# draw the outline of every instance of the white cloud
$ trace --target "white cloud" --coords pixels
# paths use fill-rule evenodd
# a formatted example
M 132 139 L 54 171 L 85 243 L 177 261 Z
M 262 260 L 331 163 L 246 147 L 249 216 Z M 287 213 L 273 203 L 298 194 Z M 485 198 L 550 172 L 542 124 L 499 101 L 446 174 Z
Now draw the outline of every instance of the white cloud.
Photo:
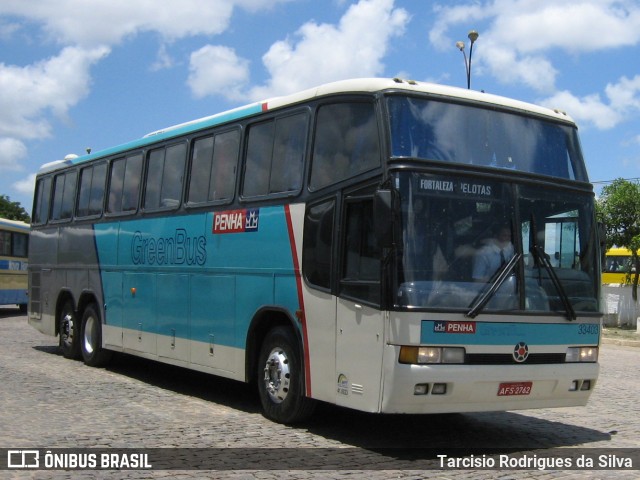
M 3 171 L 16 170 L 20 170 L 20 163 L 27 155 L 27 148 L 22 141 L 12 138 L 0 138 L 0 167 Z
M 640 74 L 631 79 L 622 76 L 618 83 L 607 85 L 605 89 L 606 101 L 598 94 L 592 94 L 580 98 L 567 91 L 561 91 L 541 102 L 548 107 L 560 109 L 566 111 L 579 123 L 589 123 L 601 130 L 605 130 L 613 128 L 630 116 L 640 114 Z
M 34 172 L 27 177 L 22 180 L 18 181 L 13 184 L 14 189 L 19 192 L 27 195 L 32 196 L 34 191 L 36 175 Z
M 108 45 L 117 44 L 127 37 L 142 32 L 156 32 L 169 41 L 193 35 L 210 35 L 219 34 L 227 29 L 235 5 L 251 11 L 269 8 L 279 0 L 182 0 L 178 2 L 158 2 L 153 0 L 4 0 L 0 4 L 0 14 L 7 14 L 26 18 L 41 23 L 49 36 L 62 44 L 71 44 L 87 46 Z
M 50 126 L 45 114 L 51 112 L 60 117 L 65 116 L 69 108 L 76 104 L 88 94 L 90 81 L 89 70 L 92 65 L 108 54 L 109 50 L 103 47 L 90 50 L 68 47 L 57 56 L 26 67 L 22 67 L 0 64 L 0 136 L 27 139 L 45 137 L 50 134 Z
M 174 66 L 174 60 L 168 52 L 166 44 L 163 43 L 160 47 L 157 54 L 155 62 L 151 66 L 151 71 L 158 71 L 171 68 Z
M 361 0 L 350 7 L 337 25 L 308 22 L 301 27 L 293 37 L 274 43 L 263 57 L 263 62 L 270 76 L 266 84 L 252 89 L 249 95 L 253 100 L 257 100 L 293 92 L 322 83 L 351 77 L 380 75 L 384 68 L 383 59 L 388 52 L 390 38 L 402 34 L 409 19 L 408 13 L 403 9 L 394 7 L 394 0 Z
M 394 0 L 361 0 L 356 4 L 351 5 L 337 25 L 309 22 L 301 26 L 294 36 L 274 43 L 262 58 L 270 77 L 266 84 L 246 90 L 249 82 L 249 61 L 238 56 L 234 50 L 227 47 L 207 45 L 191 55 L 188 84 L 196 98 L 208 95 L 222 95 L 232 100 L 260 100 L 297 91 L 323 83 L 350 77 L 379 75 L 384 69 L 382 60 L 387 53 L 390 39 L 394 36 L 401 35 L 409 19 L 408 13 L 403 9 L 394 8 Z
M 553 90 L 557 73 L 555 66 L 545 56 L 555 49 L 570 53 L 590 52 L 635 45 L 640 41 L 640 3 L 617 0 L 566 0 L 562 2 L 555 0 L 490 0 L 451 7 L 441 5 L 435 9 L 434 27 L 430 31 L 430 41 L 440 49 L 451 49 L 458 38 L 449 37 L 449 31 L 470 25 L 476 26 L 477 22 L 487 22 L 480 30 L 482 47 L 474 52 L 474 57 L 483 69 L 499 80 L 508 83 L 522 83 L 541 92 Z
M 245 95 L 241 93 L 249 78 L 249 62 L 237 56 L 233 49 L 222 46 L 208 45 L 191 54 L 189 70 L 189 76 L 187 82 L 193 93 L 197 98 L 218 94 L 233 100 L 243 99 Z

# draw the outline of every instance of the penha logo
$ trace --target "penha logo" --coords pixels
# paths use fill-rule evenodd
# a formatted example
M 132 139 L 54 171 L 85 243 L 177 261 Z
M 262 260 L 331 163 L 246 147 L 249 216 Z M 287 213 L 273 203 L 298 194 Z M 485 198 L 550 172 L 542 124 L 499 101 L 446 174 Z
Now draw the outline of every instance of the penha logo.
M 476 323 L 468 321 L 435 321 L 434 324 L 434 333 L 464 334 L 476 334 Z
M 211 233 L 216 234 L 240 233 L 247 232 L 254 232 L 258 231 L 259 221 L 259 209 L 244 209 L 219 212 L 214 213 L 213 229 Z

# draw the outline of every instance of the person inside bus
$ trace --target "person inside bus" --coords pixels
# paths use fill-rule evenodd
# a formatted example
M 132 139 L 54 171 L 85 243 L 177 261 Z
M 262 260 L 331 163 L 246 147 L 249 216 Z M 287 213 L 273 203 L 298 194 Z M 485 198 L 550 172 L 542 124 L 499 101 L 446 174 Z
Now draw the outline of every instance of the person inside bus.
M 508 225 L 502 225 L 493 237 L 486 240 L 481 248 L 476 253 L 474 257 L 472 276 L 474 281 L 478 281 L 487 282 L 497 270 L 509 261 L 514 254 L 514 247 L 511 241 L 511 232 Z

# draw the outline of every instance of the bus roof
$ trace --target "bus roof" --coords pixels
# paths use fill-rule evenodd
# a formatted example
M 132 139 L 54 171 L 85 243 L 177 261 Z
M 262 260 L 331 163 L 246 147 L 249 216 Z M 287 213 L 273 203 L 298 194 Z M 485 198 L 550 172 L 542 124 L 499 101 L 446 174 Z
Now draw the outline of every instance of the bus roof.
M 8 227 L 13 230 L 16 231 L 20 230 L 24 231 L 28 231 L 30 229 L 30 225 L 24 222 L 2 218 L 0 218 L 0 227 Z
M 508 98 L 482 92 L 437 84 L 410 80 L 377 78 L 362 78 L 339 81 L 325 84 L 286 96 L 277 97 L 243 106 L 210 116 L 175 125 L 149 133 L 143 137 L 117 146 L 79 156 L 72 154 L 66 156 L 64 160 L 58 160 L 41 165 L 40 173 L 56 170 L 72 165 L 146 146 L 160 141 L 214 126 L 237 120 L 282 107 L 292 105 L 319 97 L 344 93 L 370 93 L 380 91 L 404 91 L 408 93 L 418 93 L 501 106 L 548 117 L 554 120 L 574 124 L 573 120 L 564 112 Z

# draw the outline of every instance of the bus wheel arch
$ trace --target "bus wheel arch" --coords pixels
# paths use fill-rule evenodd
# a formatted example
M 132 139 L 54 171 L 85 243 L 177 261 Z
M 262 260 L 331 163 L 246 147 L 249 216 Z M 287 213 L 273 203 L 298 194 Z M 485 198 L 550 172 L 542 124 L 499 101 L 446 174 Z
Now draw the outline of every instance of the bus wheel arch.
M 56 306 L 56 332 L 59 336 L 59 347 L 64 357 L 70 359 L 79 359 L 81 355 L 80 348 L 80 324 L 75 306 L 75 302 L 72 294 L 68 291 L 64 290 L 59 294 Z
M 300 334 L 293 321 L 285 312 L 271 311 L 265 314 L 256 316 L 252 323 L 247 341 L 247 379 L 255 380 L 265 417 L 275 421 L 287 424 L 299 422 L 311 415 L 315 406 L 315 401 L 305 396 L 305 370 L 303 349 Z

